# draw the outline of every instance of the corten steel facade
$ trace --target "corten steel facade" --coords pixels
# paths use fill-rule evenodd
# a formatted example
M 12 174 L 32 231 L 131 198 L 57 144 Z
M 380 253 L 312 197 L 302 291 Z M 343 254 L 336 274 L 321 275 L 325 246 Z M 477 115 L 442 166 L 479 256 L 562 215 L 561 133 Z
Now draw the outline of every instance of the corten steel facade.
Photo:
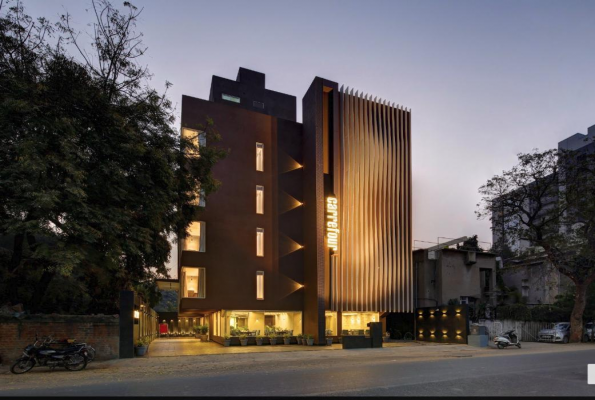
M 208 316 L 212 339 L 219 340 L 238 319 L 221 310 L 257 310 L 295 313 L 293 323 L 302 325 L 294 330 L 314 335 L 316 343 L 323 343 L 325 336 L 352 333 L 346 325 L 384 319 L 389 312 L 414 312 L 411 249 L 411 111 L 339 87 L 337 83 L 316 77 L 303 98 L 303 123 L 295 122 L 295 97 L 265 89 L 265 75 L 241 68 L 236 81 L 213 76 L 209 101 L 182 96 L 182 129 L 195 127 L 211 117 L 223 139 L 218 145 L 230 150 L 228 156 L 214 167 L 213 174 L 221 183 L 219 190 L 207 198 L 204 208 L 197 209 L 197 219 L 204 224 L 206 236 L 204 251 L 186 251 L 180 244 L 179 277 L 183 280 L 183 267 L 205 268 L 203 298 L 187 298 L 180 294 L 179 316 Z M 257 228 L 264 232 L 264 256 L 257 256 Z M 256 169 L 257 142 L 264 153 L 262 172 Z M 263 190 L 264 208 L 257 214 L 258 190 Z

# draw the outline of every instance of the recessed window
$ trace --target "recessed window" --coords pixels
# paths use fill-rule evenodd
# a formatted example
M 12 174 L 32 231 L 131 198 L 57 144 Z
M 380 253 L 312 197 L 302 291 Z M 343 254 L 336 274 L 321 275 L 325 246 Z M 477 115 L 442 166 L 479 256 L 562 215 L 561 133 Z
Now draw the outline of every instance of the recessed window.
M 263 171 L 264 169 L 264 144 L 260 143 L 256 143 L 256 170 L 259 171 Z
M 190 224 L 188 231 L 189 236 L 187 236 L 183 241 L 183 250 L 188 251 L 206 252 L 206 222 L 202 221 L 195 221 Z
M 265 105 L 263 102 L 255 101 L 253 101 L 253 106 L 257 108 L 264 109 Z
M 202 299 L 206 298 L 206 268 L 188 267 L 182 267 L 182 297 L 187 298 L 200 298 Z
M 257 290 L 256 299 L 259 300 L 264 300 L 264 271 L 257 271 L 256 274 L 256 286 Z
M 197 196 L 191 201 L 191 204 L 195 206 L 204 207 L 206 206 L 206 200 L 205 191 L 201 189 L 200 189 Z
M 182 128 L 182 137 L 186 139 L 192 143 L 194 147 L 193 149 L 187 149 L 186 152 L 189 155 L 198 157 L 200 154 L 200 148 L 206 146 L 206 137 L 204 132 L 202 131 L 186 128 Z
M 264 214 L 264 187 L 262 186 L 256 186 L 256 213 L 259 214 Z
M 226 94 L 223 93 L 222 95 L 222 99 L 225 100 L 237 103 L 240 103 L 240 99 L 239 97 Z
M 258 257 L 264 257 L 264 229 L 262 228 L 256 228 L 256 246 L 257 250 L 256 252 Z

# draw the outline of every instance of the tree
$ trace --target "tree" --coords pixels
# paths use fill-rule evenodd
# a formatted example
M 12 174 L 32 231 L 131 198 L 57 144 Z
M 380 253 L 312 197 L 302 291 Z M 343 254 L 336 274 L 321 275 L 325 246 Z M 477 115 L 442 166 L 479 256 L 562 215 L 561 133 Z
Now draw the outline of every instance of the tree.
M 505 233 L 507 242 L 514 241 L 524 241 L 542 249 L 553 266 L 559 271 L 570 278 L 575 287 L 574 305 L 571 316 L 571 341 L 580 341 L 582 337 L 583 321 L 583 313 L 585 309 L 587 288 L 595 279 L 595 153 L 586 151 L 567 151 L 549 150 L 543 152 L 535 151 L 531 153 L 518 155 L 518 164 L 511 169 L 495 176 L 478 189 L 483 198 L 479 206 L 478 217 L 490 217 L 495 234 Z
M 174 127 L 174 109 L 165 92 L 161 94 L 149 86 L 150 72 L 138 63 L 146 49 L 134 28 L 141 11 L 126 1 L 123 13 L 105 0 L 91 3 L 95 18 L 91 47 L 95 53 L 92 57 L 71 25 L 70 15 L 64 15 L 59 23 L 51 24 L 44 18 L 35 21 L 25 14 L 21 3 L 0 4 L 0 191 L 2 198 L 0 213 L 0 235 L 10 243 L 0 255 L 0 301 L 22 302 L 32 311 L 48 311 L 48 303 L 67 311 L 69 304 L 58 304 L 47 294 L 61 290 L 51 286 L 58 281 L 69 287 L 82 309 L 99 312 L 116 310 L 119 290 L 138 287 L 156 302 L 154 279 L 167 275 L 166 264 L 170 251 L 169 236 L 183 234 L 197 211 L 193 204 L 201 190 L 208 196 L 220 184 L 210 173 L 216 162 L 225 156 L 225 151 L 214 144 L 220 139 L 213 122 L 206 117 L 203 125 L 195 127 L 203 132 L 207 145 L 198 149 L 196 140 L 181 138 Z M 66 47 L 77 49 L 76 57 L 66 52 Z

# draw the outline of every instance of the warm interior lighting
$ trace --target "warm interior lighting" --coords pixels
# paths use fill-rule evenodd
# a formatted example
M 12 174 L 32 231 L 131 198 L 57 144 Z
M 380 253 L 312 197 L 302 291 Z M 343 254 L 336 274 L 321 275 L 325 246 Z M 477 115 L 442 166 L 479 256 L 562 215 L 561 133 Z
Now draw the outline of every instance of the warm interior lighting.
M 264 300 L 264 271 L 258 271 L 257 270 L 256 275 L 257 297 L 256 295 L 257 300 Z

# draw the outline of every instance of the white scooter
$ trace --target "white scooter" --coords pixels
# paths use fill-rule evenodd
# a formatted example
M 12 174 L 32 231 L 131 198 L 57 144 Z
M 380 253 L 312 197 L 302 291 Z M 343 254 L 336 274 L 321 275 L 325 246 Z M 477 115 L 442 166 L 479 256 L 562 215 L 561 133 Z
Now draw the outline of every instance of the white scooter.
M 521 349 L 521 344 L 518 337 L 515 332 L 515 330 L 510 330 L 500 335 L 495 337 L 494 342 L 498 349 L 502 349 L 511 346 L 515 346 Z

